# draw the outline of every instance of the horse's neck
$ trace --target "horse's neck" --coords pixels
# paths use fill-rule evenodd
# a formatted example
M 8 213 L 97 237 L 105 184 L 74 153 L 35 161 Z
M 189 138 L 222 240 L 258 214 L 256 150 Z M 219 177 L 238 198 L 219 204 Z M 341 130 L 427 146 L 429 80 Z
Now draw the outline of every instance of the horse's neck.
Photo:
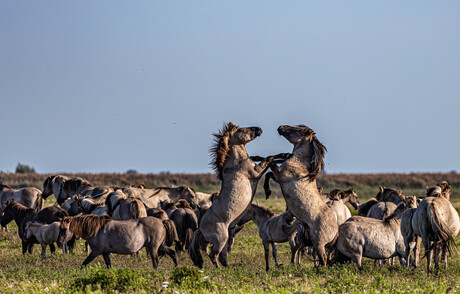
M 259 229 L 266 224 L 266 222 L 271 218 L 269 218 L 264 214 L 266 213 L 261 213 L 255 212 L 252 219 L 255 224 L 256 224 Z
M 14 219 L 18 228 L 20 227 L 24 219 L 29 215 L 33 213 L 34 212 L 21 211 L 17 210 L 14 214 Z
M 245 145 L 241 144 L 242 145 L 234 145 L 230 147 L 226 161 L 230 160 L 235 161 L 241 161 L 248 158 L 247 149 L 246 151 Z

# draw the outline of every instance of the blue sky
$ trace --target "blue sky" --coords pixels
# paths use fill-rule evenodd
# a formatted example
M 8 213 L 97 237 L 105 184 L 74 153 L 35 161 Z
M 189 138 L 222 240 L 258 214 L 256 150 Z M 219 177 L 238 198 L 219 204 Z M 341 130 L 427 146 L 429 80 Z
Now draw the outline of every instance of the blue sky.
M 250 155 L 266 155 L 291 151 L 291 145 L 276 133 L 277 126 L 285 124 L 305 124 L 314 129 L 327 148 L 326 171 L 331 173 L 414 172 L 459 170 L 460 158 L 458 150 L 460 118 L 460 1 L 139 1 L 1 1 L 0 6 L 0 133 L 0 170 L 13 172 L 18 162 L 33 166 L 39 172 L 124 172 L 131 168 L 143 173 L 168 171 L 181 173 L 210 172 L 208 150 L 212 143 L 212 133 L 220 129 L 226 120 L 242 126 L 260 126 L 265 133 L 247 146 Z

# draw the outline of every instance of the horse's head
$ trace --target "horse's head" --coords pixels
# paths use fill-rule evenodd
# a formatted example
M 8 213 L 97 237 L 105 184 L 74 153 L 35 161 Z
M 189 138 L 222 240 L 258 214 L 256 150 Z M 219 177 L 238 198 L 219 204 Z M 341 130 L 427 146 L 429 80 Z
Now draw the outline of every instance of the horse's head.
M 406 209 L 415 208 L 419 207 L 418 206 L 418 200 L 416 196 L 405 196 Z
M 5 207 L 3 211 L 3 215 L 1 217 L 0 224 L 3 228 L 4 227 L 14 220 L 15 216 L 15 213 L 21 212 L 27 214 L 35 212 L 33 209 L 24 206 L 18 203 L 13 200 L 9 200 L 5 202 Z
M 345 197 L 348 197 L 348 201 L 357 211 L 360 205 L 357 193 L 352 189 L 354 188 L 350 188 L 349 190 L 344 191 L 345 193 Z
M 184 199 L 185 200 L 189 203 L 192 209 L 195 209 L 197 206 L 197 197 L 195 192 L 192 188 L 188 187 L 181 187 L 180 195 L 180 199 Z
M 61 220 L 59 228 L 59 232 L 57 240 L 57 244 L 59 248 L 62 248 L 63 244 L 66 244 L 73 236 L 73 234 L 70 229 L 70 217 L 65 217 Z
M 11 190 L 11 187 L 5 184 L 3 184 L 0 180 L 0 190 L 5 190 L 3 189 Z
M 231 122 L 227 122 L 219 133 L 213 134 L 215 138 L 214 146 L 210 150 L 212 154 L 213 160 L 212 164 L 214 168 L 218 175 L 218 178 L 222 180 L 222 171 L 224 163 L 228 156 L 230 148 L 233 146 L 244 145 L 253 140 L 262 134 L 262 129 L 258 127 L 239 127 Z
M 327 150 L 325 146 L 318 140 L 314 131 L 310 128 L 304 125 L 291 126 L 287 125 L 283 125 L 278 128 L 278 133 L 282 136 L 292 144 L 294 145 L 294 155 L 298 150 L 302 155 L 302 156 L 307 158 L 305 164 L 309 171 L 308 178 L 315 179 L 316 177 L 322 169 L 324 164 L 324 157 Z
M 65 201 L 61 206 L 61 208 L 65 210 L 70 216 L 74 216 L 80 213 L 81 211 L 80 205 L 76 198 L 79 196 L 74 196 Z

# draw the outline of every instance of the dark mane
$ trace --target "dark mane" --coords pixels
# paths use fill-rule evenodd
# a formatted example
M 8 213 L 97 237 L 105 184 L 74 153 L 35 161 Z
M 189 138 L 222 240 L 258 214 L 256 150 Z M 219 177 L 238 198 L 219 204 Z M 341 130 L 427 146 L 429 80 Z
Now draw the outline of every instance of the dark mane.
M 327 153 L 327 148 L 318 140 L 313 130 L 305 126 L 301 125 L 302 127 L 306 127 L 307 128 L 306 133 L 307 138 L 311 141 L 313 148 L 313 155 L 310 163 L 311 165 L 309 173 L 307 177 L 310 181 L 311 181 L 315 180 L 319 173 L 323 170 L 324 164 L 324 158 L 326 151 Z
M 0 180 L 0 189 L 4 188 L 13 189 L 11 187 L 5 184 L 3 184 Z
M 389 197 L 394 194 L 395 195 L 402 201 L 406 200 L 405 199 L 405 197 L 403 196 L 401 191 L 395 189 L 383 187 L 380 187 L 380 190 L 376 197 L 376 198 L 379 202 L 383 202 L 388 201 Z
M 170 200 L 164 200 L 166 201 L 161 201 L 160 204 L 161 209 L 165 210 L 165 211 L 169 209 L 169 208 L 174 206 L 174 202 Z
M 344 191 L 340 189 L 336 189 L 332 190 L 329 194 L 329 199 L 332 200 L 337 200 L 337 201 L 341 199 L 343 196 Z
M 372 206 L 378 203 L 378 200 L 374 198 L 372 198 L 370 199 L 359 206 L 358 211 L 358 215 L 361 216 L 366 216 L 368 212 Z
M 66 180 L 65 179 L 64 188 L 65 189 L 69 191 L 77 191 L 80 187 L 85 186 L 91 186 L 89 182 L 79 177 L 77 177 Z
M 230 136 L 234 134 L 239 127 L 231 122 L 227 122 L 223 127 L 223 129 L 218 133 L 213 134 L 214 138 L 214 145 L 210 148 L 211 158 L 211 162 L 210 164 L 216 173 L 219 180 L 223 180 L 223 174 L 222 176 L 223 166 L 225 161 L 228 156 L 229 146 L 229 140 Z
M 19 203 L 12 200 L 10 200 L 6 202 L 7 206 L 9 206 L 14 210 L 15 210 L 19 212 L 26 213 L 36 212 L 34 210 Z
M 70 231 L 78 237 L 85 239 L 91 238 L 93 236 L 111 220 L 110 216 L 104 215 L 105 216 L 87 215 L 82 215 L 84 216 L 66 217 L 64 218 L 61 223 L 68 223 Z
M 252 206 L 257 209 L 262 211 L 263 213 L 267 214 L 267 215 L 269 218 L 274 216 L 275 214 L 269 210 L 269 208 L 261 204 L 252 203 Z

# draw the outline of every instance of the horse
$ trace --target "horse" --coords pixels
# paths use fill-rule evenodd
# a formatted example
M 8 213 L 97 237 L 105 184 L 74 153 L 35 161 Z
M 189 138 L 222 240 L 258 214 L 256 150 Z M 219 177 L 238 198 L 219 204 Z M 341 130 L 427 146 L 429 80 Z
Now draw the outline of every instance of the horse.
M 121 190 L 117 190 L 109 194 L 105 200 L 105 204 L 107 205 L 108 209 L 108 214 L 112 216 L 113 219 L 118 220 L 123 220 L 141 218 L 147 216 L 147 212 L 144 203 L 139 199 L 132 197 L 128 198 Z
M 344 194 L 343 190 L 336 189 L 332 191 L 331 191 L 329 195 L 329 201 L 326 203 L 331 210 L 336 218 L 338 225 L 339 225 L 343 223 L 350 217 L 351 217 L 351 213 L 347 206 L 343 203 L 342 198 Z
M 189 247 L 193 234 L 198 228 L 198 221 L 195 213 L 191 207 L 186 200 L 181 199 L 176 207 L 172 201 L 168 201 L 164 202 L 161 206 L 167 214 L 170 220 L 172 220 L 174 223 L 178 232 L 178 236 L 179 240 L 175 247 L 176 251 L 185 251 Z
M 322 194 L 323 189 L 321 186 L 318 190 L 321 196 L 321 199 L 326 203 L 331 200 L 332 200 L 330 195 L 333 193 L 341 192 L 340 195 L 340 200 L 341 198 L 343 204 L 350 203 L 357 211 L 359 208 L 359 199 L 357 193 L 351 188 L 347 190 L 335 189 L 328 193 Z
M 22 242 L 22 253 L 24 254 L 27 252 L 32 253 L 33 244 L 39 242 L 34 238 L 28 239 L 24 237 L 24 230 L 27 222 L 32 221 L 48 224 L 59 220 L 68 215 L 66 211 L 55 205 L 43 209 L 36 213 L 33 209 L 24 206 L 9 199 L 6 204 L 5 210 L 0 222 L 2 226 L 6 226 L 10 222 L 14 220 L 18 228 L 18 235 Z M 50 245 L 51 252 L 55 251 L 54 245 Z M 73 240 L 69 244 L 69 248 L 73 249 Z
M 375 198 L 380 202 L 392 202 L 397 205 L 405 200 L 405 196 L 403 196 L 401 191 L 395 189 L 379 186 L 379 192 Z
M 374 259 L 386 259 L 398 256 L 401 264 L 406 265 L 406 250 L 400 227 L 401 217 L 405 209 L 406 204 L 404 202 L 399 204 L 393 214 L 381 221 L 347 221 L 339 226 L 339 236 L 336 243 L 337 250 L 344 256 L 350 259 L 360 267 L 362 264 L 362 256 Z
M 108 216 L 85 215 L 81 216 L 67 217 L 61 220 L 58 238 L 58 246 L 64 243 L 74 235 L 85 239 L 91 248 L 91 252 L 83 262 L 81 266 L 82 268 L 91 262 L 93 259 L 102 254 L 107 268 L 111 268 L 110 253 L 120 254 L 124 255 L 137 253 L 141 249 L 145 247 L 152 260 L 152 264 L 154 269 L 158 268 L 159 260 L 159 256 L 166 254 L 170 256 L 177 267 L 177 262 L 174 251 L 168 247 L 175 241 L 177 241 L 177 233 L 173 223 L 169 220 L 162 221 L 154 217 L 149 217 L 119 221 L 120 220 L 113 220 Z
M 272 252 L 276 267 L 279 268 L 277 253 L 277 243 L 289 242 L 291 249 L 296 245 L 294 240 L 296 233 L 295 218 L 289 210 L 280 215 L 275 216 L 267 207 L 259 204 L 252 203 L 249 210 L 245 213 L 250 215 L 250 219 L 256 224 L 258 228 L 259 236 L 261 237 L 264 248 L 266 265 L 265 270 L 269 272 L 270 246 L 271 243 L 272 247 Z
M 50 224 L 44 224 L 33 222 L 27 222 L 25 227 L 25 231 L 24 236 L 28 239 L 35 237 L 40 244 L 42 248 L 41 256 L 44 258 L 47 258 L 46 253 L 46 245 L 51 245 L 57 242 L 59 231 L 60 222 L 54 222 Z M 67 248 L 66 243 L 62 245 L 63 254 L 67 254 Z
M 321 199 L 316 183 L 316 178 L 323 167 L 323 159 L 327 149 L 317 138 L 314 131 L 310 128 L 303 125 L 293 126 L 283 125 L 278 128 L 278 133 L 294 145 L 293 150 L 289 157 L 279 166 L 274 163 L 270 164 L 271 173 L 268 172 L 265 180 L 266 198 L 271 194 L 268 183 L 272 177 L 280 186 L 288 208 L 296 218 L 303 222 L 309 227 L 310 239 L 322 265 L 326 267 L 327 261 L 326 247 L 331 247 L 336 241 L 338 234 L 338 226 L 337 221 L 331 209 Z
M 184 186 L 177 187 L 159 187 L 155 189 L 146 189 L 130 187 L 122 189 L 123 193 L 127 195 L 127 198 L 135 198 L 141 200 L 144 204 L 146 208 L 158 208 L 161 201 L 170 200 L 175 203 L 181 199 L 185 199 L 194 209 L 196 206 L 196 193 L 192 188 Z
M 204 243 L 209 243 L 213 244 L 209 257 L 215 266 L 219 268 L 218 259 L 223 266 L 228 266 L 227 257 L 228 227 L 233 223 L 237 223 L 248 208 L 254 197 L 259 180 L 268 168 L 268 164 L 281 155 L 264 158 L 258 157 L 249 158 L 246 149 L 246 144 L 250 142 L 262 134 L 262 129 L 258 127 L 240 127 L 228 121 L 221 131 L 214 134 L 215 140 L 211 151 L 213 158 L 212 164 L 218 179 L 222 182 L 219 195 L 214 201 L 211 206 L 202 217 L 199 228 L 195 231 L 188 251 L 195 266 L 202 267 L 203 261 L 200 250 Z M 257 165 L 254 160 L 261 161 Z
M 41 191 L 35 188 L 31 187 L 22 188 L 18 189 L 14 189 L 0 181 L 0 217 L 3 213 L 4 208 L 5 209 L 7 201 L 12 200 L 34 210 L 34 211 L 38 211 L 42 209 L 44 201 Z M 4 227 L 6 231 L 8 227 Z
M 42 198 L 47 199 L 52 193 L 55 196 L 57 203 L 61 205 L 63 203 L 69 198 L 75 195 L 91 196 L 93 198 L 98 199 L 104 199 L 109 193 L 113 191 L 113 188 L 105 186 L 98 187 L 94 187 L 87 181 L 79 177 L 70 178 L 66 176 L 60 175 L 53 175 L 46 178 L 43 184 L 43 189 Z
M 412 259 L 413 263 L 416 268 L 419 266 L 419 261 L 420 247 L 421 239 L 415 235 L 414 231 L 411 224 L 412 218 L 418 206 L 418 199 L 414 196 L 406 196 L 406 209 L 401 217 L 401 223 L 400 227 L 401 229 L 401 233 L 403 237 L 406 248 L 406 255 L 409 260 L 411 257 L 411 251 L 415 252 L 414 253 L 414 258 Z M 408 267 L 410 266 L 410 262 L 408 259 L 407 266 Z
M 432 250 L 435 249 L 435 268 L 439 270 L 439 246 L 442 246 L 444 261 L 447 269 L 447 254 L 451 251 L 451 247 L 455 245 L 454 239 L 458 234 L 460 230 L 460 221 L 458 213 L 449 201 L 443 197 L 425 197 L 420 203 L 418 208 L 413 214 L 411 222 L 412 228 L 415 234 L 421 238 L 425 249 L 425 255 L 427 258 L 427 273 L 431 272 L 431 262 L 433 254 Z
M 403 202 L 405 198 L 400 191 L 395 189 L 383 187 L 384 186 L 379 186 L 379 191 L 375 198 L 370 199 L 359 206 L 358 213 L 359 216 L 368 216 L 369 212 L 372 207 L 380 202 L 391 202 L 397 205 L 391 205 L 391 204 L 383 206 L 381 205 L 377 212 L 372 213 L 381 219 L 383 219 L 383 213 L 387 212 L 386 216 L 390 215 L 399 203 Z

